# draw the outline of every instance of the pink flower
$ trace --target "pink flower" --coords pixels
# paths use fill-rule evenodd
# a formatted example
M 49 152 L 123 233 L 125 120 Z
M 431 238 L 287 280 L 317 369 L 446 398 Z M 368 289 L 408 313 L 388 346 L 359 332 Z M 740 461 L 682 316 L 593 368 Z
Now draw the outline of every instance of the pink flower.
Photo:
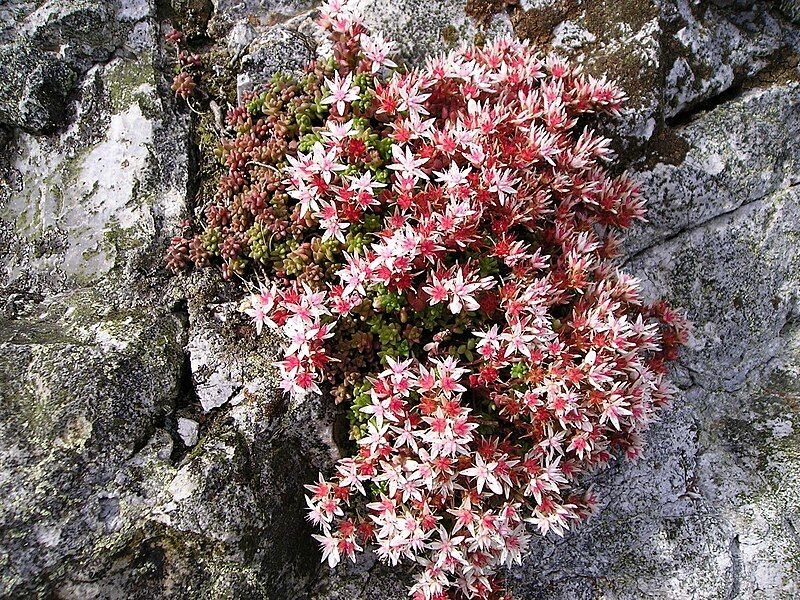
M 493 168 L 486 172 L 487 183 L 489 184 L 488 191 L 496 193 L 498 196 L 501 204 L 505 204 L 507 195 L 513 195 L 518 192 L 514 186 L 520 179 L 512 177 L 510 169 L 501 170 Z
M 342 79 L 338 71 L 332 81 L 326 79 L 326 84 L 329 94 L 322 99 L 322 104 L 328 104 L 335 105 L 336 110 L 339 115 L 344 115 L 346 104 L 359 100 L 360 86 L 353 86 L 353 74 L 349 73 Z
M 451 190 L 460 186 L 467 184 L 467 179 L 472 170 L 469 166 L 462 169 L 453 161 L 447 171 L 435 171 L 433 172 L 436 177 L 436 181 L 444 184 L 447 189 Z
M 612 400 L 606 403 L 600 418 L 600 422 L 603 423 L 610 421 L 616 430 L 620 431 L 620 418 L 627 416 L 632 415 L 632 411 L 626 408 L 627 402 L 620 395 L 614 395 Z
M 326 183 L 330 183 L 333 176 L 339 171 L 345 170 L 346 166 L 337 162 L 339 152 L 335 146 L 333 146 L 326 150 L 321 142 L 316 142 L 313 147 L 313 155 L 309 170 L 313 173 L 320 173 Z
M 322 563 L 327 560 L 329 567 L 333 568 L 340 562 L 339 543 L 339 539 L 330 534 L 320 535 L 314 535 L 312 537 L 320 542 L 322 550 Z
M 502 494 L 503 490 L 502 486 L 493 472 L 498 463 L 486 463 L 479 453 L 475 457 L 475 466 L 461 471 L 461 474 L 475 479 L 478 493 L 482 492 L 484 484 L 496 494 Z
M 298 200 L 300 205 L 300 216 L 303 217 L 310 211 L 315 212 L 320 209 L 319 198 L 315 191 L 303 181 L 298 181 L 296 187 L 290 188 L 288 191 L 288 195 Z
M 521 321 L 515 321 L 501 336 L 502 341 L 506 343 L 506 347 L 510 354 L 517 353 L 525 356 L 531 358 L 531 352 L 530 343 L 535 339 L 535 335 L 524 333 L 524 327 Z
M 277 292 L 274 284 L 270 289 L 261 285 L 259 294 L 254 294 L 250 296 L 250 307 L 243 312 L 253 318 L 256 325 L 257 334 L 260 335 L 264 324 L 266 324 L 271 328 L 278 328 L 269 316 L 275 305 L 275 301 Z
M 393 41 L 388 41 L 379 33 L 375 33 L 370 35 L 362 35 L 360 39 L 363 55 L 372 62 L 371 72 L 375 73 L 379 71 L 381 67 L 397 67 L 396 63 L 392 61 L 390 57 L 396 52 L 396 45 Z
M 430 286 L 423 286 L 422 290 L 430 297 L 430 305 L 434 306 L 439 303 L 446 302 L 449 295 L 448 289 L 445 285 L 436 275 L 431 275 L 432 283 Z
M 430 97 L 430 94 L 420 93 L 419 84 L 411 84 L 407 81 L 398 87 L 398 94 L 401 101 L 397 109 L 402 112 L 407 112 L 412 115 L 429 114 L 428 110 L 425 108 L 424 101 Z
M 370 197 L 374 196 L 375 192 L 380 189 L 386 187 L 386 184 L 373 180 L 372 174 L 369 170 L 357 176 L 351 176 L 351 188 L 355 191 L 361 193 L 367 193 Z
M 371 453 L 375 453 L 380 447 L 388 444 L 386 435 L 390 429 L 388 425 L 377 426 L 375 423 L 368 423 L 368 434 L 358 440 L 358 444 L 364 446 L 368 446 Z
M 308 514 L 306 518 L 316 527 L 321 527 L 328 522 L 327 521 L 321 508 L 317 505 L 308 497 L 306 497 L 306 501 L 308 509 Z
M 434 552 L 434 564 L 438 567 L 443 567 L 447 563 L 454 561 L 466 565 L 470 564 L 465 559 L 459 547 L 465 538 L 462 536 L 457 536 L 451 537 L 449 532 L 445 528 L 440 526 L 437 530 L 438 535 L 438 539 L 429 544 L 428 548 Z
M 429 158 L 416 158 L 410 147 L 406 146 L 404 151 L 397 145 L 392 145 L 392 152 L 395 162 L 389 165 L 388 168 L 394 170 L 399 171 L 401 176 L 406 176 L 415 179 L 428 179 L 428 175 L 418 167 L 428 162 Z
M 373 392 L 371 395 L 371 404 L 365 406 L 360 409 L 361 412 L 372 415 L 375 419 L 376 425 L 379 428 L 383 426 L 385 419 L 391 422 L 398 422 L 398 418 L 393 413 L 390 408 L 391 402 L 390 398 L 381 399 Z
M 351 119 L 344 123 L 337 122 L 332 120 L 328 122 L 327 129 L 321 132 L 322 137 L 326 140 L 337 144 L 350 137 L 356 134 L 354 127 L 354 120 Z
M 463 310 L 468 311 L 475 311 L 481 307 L 473 295 L 476 291 L 486 288 L 483 282 L 473 283 L 465 282 L 463 270 L 459 269 L 452 280 L 448 280 L 445 284 L 452 296 L 448 307 L 453 314 L 458 314 Z
M 494 324 L 487 332 L 474 331 L 473 335 L 481 340 L 477 345 L 478 350 L 484 357 L 489 357 L 500 348 L 500 337 L 498 331 L 498 325 Z

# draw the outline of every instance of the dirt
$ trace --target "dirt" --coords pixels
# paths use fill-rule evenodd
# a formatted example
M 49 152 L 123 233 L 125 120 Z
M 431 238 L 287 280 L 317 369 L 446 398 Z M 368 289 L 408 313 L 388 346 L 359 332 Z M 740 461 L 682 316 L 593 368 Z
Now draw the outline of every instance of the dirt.
M 506 11 L 509 7 L 518 6 L 518 0 L 467 0 L 465 12 L 478 23 L 483 26 L 488 26 L 494 15 Z
M 528 11 L 517 8 L 511 13 L 511 21 L 516 35 L 522 39 L 528 39 L 535 45 L 544 49 L 549 46 L 555 27 L 571 17 L 579 14 L 581 4 L 580 0 L 559 0 L 552 5 Z

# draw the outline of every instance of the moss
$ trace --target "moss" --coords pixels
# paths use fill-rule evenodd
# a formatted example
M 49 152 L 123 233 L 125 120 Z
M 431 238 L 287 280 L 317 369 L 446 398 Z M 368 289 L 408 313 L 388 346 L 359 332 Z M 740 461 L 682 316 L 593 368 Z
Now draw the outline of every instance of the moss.
M 205 199 L 214 197 L 219 180 L 225 169 L 216 156 L 215 152 L 220 144 L 220 126 L 224 127 L 223 123 L 217 123 L 217 117 L 209 106 L 211 101 L 215 102 L 220 109 L 223 119 L 227 107 L 237 105 L 236 69 L 232 65 L 232 58 L 225 48 L 214 47 L 203 56 L 203 62 L 197 78 L 201 83 L 204 96 L 202 102 L 204 108 L 199 115 L 192 113 L 192 133 L 194 149 L 195 177 L 193 183 L 196 187 L 194 193 L 197 197 Z
M 602 0 L 602 1 L 589 3 L 586 7 L 586 25 L 593 34 L 601 35 L 608 29 L 610 22 L 619 26 L 623 24 L 630 27 L 633 32 L 641 29 L 650 21 L 659 16 L 659 7 L 653 0 Z
M 117 218 L 113 215 L 109 220 L 103 232 L 103 247 L 107 257 L 112 259 L 119 253 L 124 253 L 141 247 L 143 242 L 138 230 L 136 227 L 124 228 L 121 227 Z
M 761 89 L 775 85 L 785 84 L 791 82 L 800 82 L 800 73 L 799 69 L 800 61 L 800 54 L 787 46 L 779 49 L 767 58 L 767 66 L 755 75 L 744 82 L 742 91 L 746 91 L 752 89 Z
M 103 82 L 113 112 L 119 113 L 128 109 L 134 102 L 138 102 L 144 114 L 152 113 L 154 109 L 152 94 L 148 88 L 155 88 L 156 84 L 155 72 L 152 66 L 152 57 L 151 53 L 146 53 L 135 61 L 125 60 L 114 63 L 112 68 L 107 70 Z
M 651 169 L 659 163 L 678 166 L 682 164 L 692 147 L 682 134 L 671 127 L 657 126 L 655 133 L 648 139 L 643 148 L 629 148 L 619 153 L 620 162 L 625 165 L 641 162 L 643 169 Z
M 15 414 L 14 419 L 33 435 L 49 439 L 53 436 L 62 439 L 70 423 L 74 422 L 80 431 L 84 431 L 93 418 L 90 407 L 94 403 L 116 403 L 129 392 L 122 388 L 121 396 L 107 396 L 106 392 L 127 380 L 130 370 L 140 373 L 165 373 L 164 366 L 178 350 L 177 325 L 164 318 L 154 321 L 150 310 L 109 310 L 108 301 L 99 291 L 81 290 L 63 298 L 63 303 L 46 306 L 41 314 L 26 319 L 4 322 L 0 328 L 4 339 L 12 340 L 13 346 L 4 349 L 0 358 L 5 365 L 14 364 L 23 371 L 3 373 L 3 394 Z M 120 432 L 122 438 L 130 428 L 130 410 L 149 410 L 147 406 L 138 407 L 131 405 L 109 420 L 100 423 L 100 427 Z M 97 336 L 100 332 L 123 345 L 116 350 L 97 345 Z M 42 449 L 53 444 L 42 442 Z
M 220 143 L 220 133 L 217 128 L 213 114 L 209 111 L 202 115 L 196 120 L 194 128 L 194 141 L 197 158 L 196 170 L 197 176 L 196 182 L 199 198 L 209 199 L 215 196 L 220 178 L 225 172 L 225 168 L 217 158 L 215 152 Z
M 75 343 L 75 338 L 59 326 L 51 323 L 25 320 L 12 320 L 0 319 L 0 338 L 10 345 L 27 345 L 58 344 Z M 11 372 L 0 372 L 0 382 L 4 388 L 9 385 Z
M 86 158 L 99 144 L 99 142 L 83 145 L 74 151 L 60 163 L 60 167 L 53 176 L 53 180 L 58 179 L 64 187 L 69 187 L 77 184 Z

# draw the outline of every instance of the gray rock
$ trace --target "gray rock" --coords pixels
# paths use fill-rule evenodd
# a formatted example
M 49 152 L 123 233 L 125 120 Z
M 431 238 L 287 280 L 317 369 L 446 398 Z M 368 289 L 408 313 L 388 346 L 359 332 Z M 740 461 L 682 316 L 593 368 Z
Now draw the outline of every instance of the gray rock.
M 42 132 L 52 130 L 63 122 L 63 116 L 67 109 L 67 103 L 76 79 L 76 74 L 69 65 L 50 54 L 43 54 L 36 48 L 28 44 L 11 44 L 0 47 L 0 79 L 3 83 L 0 87 L 0 122 L 16 126 L 30 132 Z
M 364 19 L 367 26 L 382 32 L 397 43 L 402 56 L 413 63 L 422 62 L 427 57 L 456 47 L 463 42 L 473 42 L 476 38 L 508 35 L 512 33 L 511 24 L 505 14 L 498 14 L 491 19 L 488 29 L 484 30 L 472 19 L 467 15 L 465 3 L 459 0 L 437 0 L 421 4 L 415 0 L 399 0 L 388 2 L 365 0 L 364 5 Z
M 124 32 L 125 21 L 131 16 L 125 13 L 136 5 L 136 0 L 120 7 L 120 14 L 116 13 L 113 6 L 103 0 L 75 0 L 68 3 L 53 0 L 44 3 L 21 23 L 19 29 L 19 36 L 40 51 L 54 53 L 65 62 L 83 72 L 94 63 L 106 60 L 115 50 Z
M 161 82 L 150 53 L 135 59 L 115 59 L 105 65 L 92 68 L 81 85 L 80 95 L 73 108 L 77 119 L 63 132 L 46 137 L 19 133 L 10 143 L 10 169 L 14 174 L 13 185 L 0 191 L 0 222 L 9 224 L 0 230 L 0 285 L 7 287 L 61 291 L 75 285 L 92 285 L 112 273 L 123 275 L 159 266 L 168 234 L 182 216 L 182 196 L 187 184 L 187 123 L 176 116 L 156 91 Z
M 314 477 L 319 466 L 329 465 L 336 455 L 331 453 L 329 432 L 331 425 L 330 407 L 324 399 L 314 399 L 300 406 L 283 407 L 273 392 L 269 397 L 251 396 L 232 410 L 230 415 L 213 427 L 182 465 L 155 508 L 152 518 L 176 530 L 226 544 L 217 553 L 214 560 L 261 567 L 257 570 L 259 582 L 269 593 L 261 598 L 299 597 L 316 569 L 316 551 L 304 513 L 303 483 Z
M 800 33 L 790 23 L 776 16 L 768 2 L 692 2 L 688 0 L 648 1 L 623 1 L 611 3 L 536 2 L 523 4 L 511 17 L 517 35 L 529 38 L 545 50 L 552 49 L 584 65 L 588 72 L 615 79 L 630 97 L 625 118 L 614 134 L 624 136 L 622 147 L 632 148 L 630 156 L 641 155 L 642 145 L 662 129 L 663 121 L 692 110 L 703 102 L 715 97 L 764 69 L 775 67 L 797 70 L 796 56 L 800 47 Z
M 140 453 L 178 399 L 184 335 L 182 323 L 172 315 L 110 305 L 107 299 L 88 290 L 51 297 L 29 316 L 4 322 L 0 327 L 0 398 L 3 408 L 0 418 L 0 460 L 4 466 L 0 486 L 4 500 L 0 507 L 0 559 L 3 563 L 0 592 L 5 597 L 32 597 L 67 575 L 76 578 L 92 577 L 132 537 L 132 528 L 158 478 L 158 463 L 151 468 L 135 463 L 146 460 Z M 157 462 L 169 461 L 169 450 Z
M 185 209 L 187 173 L 186 123 L 174 115 L 169 97 L 161 98 L 155 27 L 146 2 L 125 1 L 84 31 L 72 18 L 90 3 L 47 3 L 36 11 L 13 13 L 31 26 L 30 36 L 47 31 L 67 41 L 74 33 L 84 42 L 73 54 L 77 87 L 62 115 L 71 120 L 60 132 L 44 136 L 4 129 L 3 184 L 0 188 L 0 358 L 0 451 L 2 502 L 0 509 L 0 595 L 7 597 L 69 596 L 69 581 L 92 581 L 111 567 L 128 546 L 138 546 L 145 516 L 174 475 L 171 459 L 176 448 L 172 414 L 179 403 L 187 402 L 185 358 L 186 318 L 160 303 L 160 262 L 169 233 Z M 109 46 L 90 37 L 95 33 L 105 40 L 104 27 L 129 31 L 131 48 L 148 47 L 131 58 L 108 58 Z M 39 57 L 43 65 L 53 64 L 46 53 Z M 56 93 L 42 99 L 58 102 Z
M 130 34 L 132 45 L 136 45 L 135 27 L 149 12 L 146 0 L 130 0 L 115 6 L 100 0 L 82 0 L 66 3 L 56 0 L 51 0 L 30 11 L 31 7 L 23 2 L 16 10 L 9 9 L 3 15 L 5 23 L 14 22 L 15 38 L 0 46 L 0 122 L 37 134 L 52 132 L 66 122 L 68 100 L 78 80 L 92 65 L 109 60 L 115 51 L 122 48 Z
M 208 412 L 227 404 L 239 404 L 245 397 L 271 394 L 277 385 L 276 370 L 273 361 L 280 349 L 280 340 L 267 336 L 256 338 L 253 328 L 240 309 L 241 303 L 221 299 L 225 294 L 224 285 L 217 275 L 206 272 L 193 274 L 183 282 L 183 287 L 175 293 L 187 299 L 189 323 L 189 340 L 186 348 L 190 363 L 194 390 L 203 411 Z
M 186 446 L 191 447 L 197 444 L 199 428 L 199 423 L 191 419 L 179 417 L 177 423 L 177 432 Z
M 197 396 L 204 411 L 209 411 L 228 403 L 243 388 L 243 367 L 237 354 L 225 352 L 225 340 L 221 331 L 227 324 L 225 319 L 236 314 L 236 307 L 229 304 L 208 308 L 210 319 L 206 318 L 205 310 L 196 316 L 202 323 L 194 322 L 191 331 L 191 335 L 187 349 L 191 363 L 192 375 Z
M 247 21 L 239 21 L 230 31 L 227 36 L 226 42 L 229 53 L 234 56 L 241 53 L 246 50 L 249 45 L 258 37 L 258 33 L 256 27 Z
M 237 81 L 236 94 L 237 102 L 240 106 L 245 103 L 245 95 L 254 91 L 254 83 L 251 77 L 246 73 L 239 73 L 237 76 Z
M 682 148 L 677 164 L 661 163 L 643 170 L 637 169 L 636 177 L 649 204 L 648 223 L 639 227 L 628 236 L 626 247 L 634 255 L 649 246 L 657 245 L 685 229 L 698 226 L 715 217 L 735 210 L 744 204 L 764 198 L 777 191 L 800 181 L 800 148 L 791 142 L 800 135 L 800 114 L 797 109 L 800 99 L 800 83 L 789 84 L 747 92 L 734 102 L 728 102 L 694 121 L 670 131 L 672 148 Z
M 222 36 L 229 32 L 236 23 L 246 22 L 258 26 L 270 26 L 283 21 L 301 12 L 309 10 L 316 3 L 312 0 L 212 0 L 214 8 L 209 28 L 213 35 Z
M 17 37 L 17 24 L 21 22 L 36 9 L 38 2 L 35 0 L 15 0 L 10 2 L 4 2 L 0 7 L 0 43 L 6 43 Z
M 800 4 L 795 0 L 779 0 L 778 5 L 778 9 L 795 24 L 800 24 Z
M 297 74 L 301 73 L 306 64 L 314 57 L 313 49 L 315 44 L 300 32 L 282 27 L 274 27 L 269 29 L 250 44 L 248 52 L 241 61 L 241 72 L 247 76 L 256 88 L 265 83 L 277 72 L 285 72 Z

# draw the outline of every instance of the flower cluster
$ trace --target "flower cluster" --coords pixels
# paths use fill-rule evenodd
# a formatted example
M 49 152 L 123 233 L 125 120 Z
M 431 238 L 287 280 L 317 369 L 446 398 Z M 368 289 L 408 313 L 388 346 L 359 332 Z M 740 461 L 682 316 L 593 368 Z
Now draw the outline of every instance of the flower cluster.
M 216 154 L 229 171 L 220 180 L 216 197 L 206 206 L 202 231 L 193 234 L 187 231 L 174 240 L 168 251 L 169 264 L 175 271 L 191 263 L 199 267 L 206 267 L 221 259 L 223 277 L 242 276 L 254 265 L 280 277 L 286 276 L 315 283 L 323 278 L 326 259 L 332 258 L 332 247 L 308 233 L 312 223 L 309 215 L 302 215 L 295 201 L 287 195 L 282 171 L 288 157 L 297 152 L 302 137 L 321 124 L 327 109 L 321 102 L 323 76 L 331 70 L 330 64 L 312 63 L 300 80 L 283 74 L 276 74 L 266 89 L 257 95 L 248 97 L 246 105 L 237 107 L 227 115 L 226 123 L 233 135 L 223 141 Z
M 175 46 L 177 58 L 176 65 L 176 73 L 171 88 L 175 94 L 185 100 L 191 97 L 194 93 L 197 86 L 194 73 L 202 66 L 202 60 L 199 54 L 191 54 L 181 48 L 185 41 L 185 36 L 181 31 L 174 29 L 165 35 L 165 40 L 170 44 Z
M 468 46 L 428 60 L 424 68 L 407 70 L 394 63 L 392 43 L 366 30 L 352 4 L 331 0 L 320 9 L 318 25 L 329 37 L 322 56 L 299 81 L 282 75 L 227 118 L 236 136 L 223 142 L 220 156 L 229 168 L 200 233 L 173 239 L 173 265 L 222 263 L 224 275 L 259 270 L 269 281 L 249 298 L 246 310 L 260 332 L 267 326 L 288 340 L 280 365 L 282 387 L 298 400 L 329 385 L 337 402 L 348 402 L 355 452 L 340 461 L 332 477 L 308 486 L 309 519 L 319 527 L 323 558 L 332 566 L 370 545 L 385 562 L 413 561 L 420 567 L 410 595 L 416 600 L 507 597 L 496 577 L 497 569 L 520 562 L 530 537 L 525 524 L 558 535 L 593 511 L 595 496 L 580 487 L 582 475 L 620 455 L 636 456 L 641 448 L 641 434 L 674 392 L 664 373 L 685 338 L 685 321 L 664 303 L 644 304 L 637 281 L 614 267 L 619 232 L 644 216 L 643 202 L 629 178 L 609 175 L 603 164 L 611 158 L 610 142 L 588 127 L 597 114 L 617 115 L 624 97 L 612 83 L 589 76 L 554 56 L 540 57 L 527 43 L 501 38 L 482 47 Z

